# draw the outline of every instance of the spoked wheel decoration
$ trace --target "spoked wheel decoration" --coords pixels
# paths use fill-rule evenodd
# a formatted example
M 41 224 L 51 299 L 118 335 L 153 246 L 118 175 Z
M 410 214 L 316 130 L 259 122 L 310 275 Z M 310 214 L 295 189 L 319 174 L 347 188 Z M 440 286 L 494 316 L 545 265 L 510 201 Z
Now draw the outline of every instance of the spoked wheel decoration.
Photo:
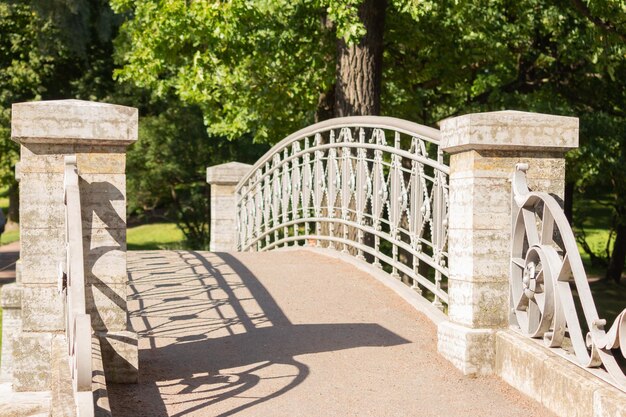
M 527 164 L 518 164 L 513 179 L 513 200 L 512 205 L 513 223 L 510 280 L 511 298 L 511 324 L 518 328 L 520 332 L 532 338 L 542 338 L 547 347 L 561 350 L 561 354 L 578 365 L 587 368 L 603 367 L 607 374 L 600 375 L 622 390 L 626 392 L 626 377 L 614 355 L 626 356 L 626 309 L 619 314 L 611 328 L 605 332 L 606 320 L 601 320 L 598 315 L 572 230 L 560 206 L 551 195 L 541 192 L 532 192 L 528 189 L 526 177 Z M 582 306 L 582 315 L 589 331 L 584 335 L 570 284 L 572 277 Z M 571 340 L 573 355 L 561 348 L 567 337 Z

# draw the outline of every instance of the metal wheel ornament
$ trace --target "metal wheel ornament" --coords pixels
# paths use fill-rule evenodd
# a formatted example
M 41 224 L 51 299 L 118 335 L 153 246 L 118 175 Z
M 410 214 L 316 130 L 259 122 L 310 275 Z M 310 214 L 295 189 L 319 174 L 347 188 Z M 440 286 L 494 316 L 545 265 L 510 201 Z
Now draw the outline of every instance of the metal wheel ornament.
M 607 373 L 605 379 L 626 392 L 626 377 L 613 355 L 612 349 L 621 349 L 621 355 L 626 356 L 626 308 L 617 318 L 614 324 L 608 332 L 603 329 L 607 321 L 599 319 L 573 233 L 560 206 L 554 198 L 546 193 L 529 191 L 525 173 L 528 168 L 527 164 L 518 164 L 513 179 L 513 191 L 512 208 L 513 220 L 510 277 L 510 288 L 511 324 L 527 337 L 542 338 L 547 347 L 559 349 L 561 354 L 580 366 L 588 368 L 603 366 Z M 589 331 L 584 335 L 570 283 L 573 279 L 582 309 L 582 315 Z M 566 336 L 570 339 L 575 355 L 561 349 Z

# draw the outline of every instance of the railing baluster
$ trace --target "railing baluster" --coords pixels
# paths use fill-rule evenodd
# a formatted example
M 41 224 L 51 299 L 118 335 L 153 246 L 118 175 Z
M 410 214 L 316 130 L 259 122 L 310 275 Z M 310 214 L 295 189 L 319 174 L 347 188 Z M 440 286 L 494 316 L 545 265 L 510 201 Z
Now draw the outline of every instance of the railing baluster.
M 65 282 L 59 283 L 66 302 L 65 312 L 66 316 L 66 333 L 71 375 L 78 414 L 82 416 L 94 416 L 93 401 L 82 401 L 83 397 L 92 397 L 92 368 L 91 339 L 92 335 L 91 318 L 86 309 L 83 243 L 82 226 L 82 216 L 80 198 L 79 182 L 76 156 L 65 156 L 64 194 L 65 212 L 66 246 L 66 266 L 67 276 Z
M 405 122 L 390 122 L 389 118 L 366 117 L 338 119 L 308 128 L 287 138 L 261 159 L 237 188 L 240 250 L 265 250 L 299 244 L 334 247 L 365 261 L 365 254 L 375 266 L 390 272 L 395 277 L 406 276 L 416 291 L 426 290 L 434 294 L 435 305 L 441 306 L 448 301 L 444 283 L 448 273 L 446 263 L 448 198 L 446 180 L 449 170 L 443 163 L 443 155 L 439 148 L 439 135 L 437 131 Z M 403 145 L 403 135 L 410 139 Z M 387 134 L 392 142 L 387 144 Z
M 309 236 L 310 232 L 310 223 L 307 218 L 310 218 L 310 206 L 313 175 L 312 177 L 311 163 L 309 149 L 309 137 L 304 137 L 304 148 L 305 152 L 303 156 L 303 165 L 302 188 L 302 198 L 301 196 L 303 217 L 307 219 L 304 223 L 304 232 L 305 236 Z M 304 244 L 308 246 L 309 243 L 307 239 Z

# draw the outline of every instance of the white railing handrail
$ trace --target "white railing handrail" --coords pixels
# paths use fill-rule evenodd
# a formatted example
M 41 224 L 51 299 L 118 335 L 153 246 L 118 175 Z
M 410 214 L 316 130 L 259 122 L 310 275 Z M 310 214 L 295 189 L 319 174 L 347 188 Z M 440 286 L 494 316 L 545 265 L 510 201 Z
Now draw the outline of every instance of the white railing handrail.
M 273 155 L 288 147 L 293 143 L 300 140 L 305 137 L 315 136 L 318 133 L 333 129 L 350 128 L 376 128 L 392 130 L 412 136 L 418 136 L 422 139 L 432 143 L 439 144 L 441 137 L 440 131 L 436 129 L 409 121 L 392 117 L 380 116 L 349 116 L 351 117 L 334 118 L 319 122 L 301 129 L 291 134 L 276 144 L 257 161 L 246 175 L 242 178 L 237 187 L 236 192 L 238 193 L 240 189 L 252 176 L 256 170 L 272 160 Z
M 518 164 L 513 179 L 513 190 L 512 213 L 513 219 L 510 280 L 512 325 L 525 335 L 532 338 L 542 338 L 546 346 L 582 368 L 593 369 L 595 374 L 626 393 L 626 376 L 613 354 L 612 349 L 620 349 L 622 356 L 626 357 L 626 308 L 618 315 L 609 330 L 605 332 L 606 320 L 600 319 L 594 301 L 573 232 L 558 202 L 546 192 L 531 192 L 528 187 L 525 172 L 528 168 L 528 164 Z M 570 284 L 572 277 L 588 330 L 585 335 Z M 565 349 L 563 342 L 567 337 L 571 342 L 573 352 Z
M 92 387 L 92 371 L 91 342 L 92 332 L 90 315 L 86 312 L 85 282 L 81 208 L 79 184 L 76 156 L 65 156 L 64 195 L 66 231 L 66 269 L 65 274 L 61 274 L 59 286 L 65 300 L 66 326 L 66 332 L 71 373 L 78 415 L 82 417 L 94 415 Z
M 268 250 L 300 244 L 337 248 L 362 260 L 369 259 L 376 268 L 386 269 L 393 277 L 405 280 L 418 292 L 425 290 L 433 295 L 433 304 L 443 309 L 443 303 L 448 303 L 447 284 L 447 223 L 449 203 L 448 177 L 450 170 L 445 163 L 438 130 L 403 120 L 388 117 L 361 116 L 333 119 L 315 124 L 286 137 L 262 157 L 238 184 L 236 189 L 238 250 Z

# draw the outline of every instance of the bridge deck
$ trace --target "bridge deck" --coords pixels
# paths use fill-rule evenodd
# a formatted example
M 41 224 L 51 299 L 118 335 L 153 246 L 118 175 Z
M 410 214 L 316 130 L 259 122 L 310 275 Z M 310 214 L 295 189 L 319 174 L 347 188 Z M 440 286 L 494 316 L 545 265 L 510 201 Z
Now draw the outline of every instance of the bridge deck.
M 366 274 L 343 262 L 305 251 L 237 254 L 177 251 L 129 252 L 131 321 L 140 336 L 140 383 L 136 385 L 109 385 L 109 393 L 114 416 L 434 416 L 541 416 L 552 415 L 535 402 L 524 397 L 496 378 L 465 378 L 436 353 L 436 330 L 430 321 L 410 307 L 393 292 Z

